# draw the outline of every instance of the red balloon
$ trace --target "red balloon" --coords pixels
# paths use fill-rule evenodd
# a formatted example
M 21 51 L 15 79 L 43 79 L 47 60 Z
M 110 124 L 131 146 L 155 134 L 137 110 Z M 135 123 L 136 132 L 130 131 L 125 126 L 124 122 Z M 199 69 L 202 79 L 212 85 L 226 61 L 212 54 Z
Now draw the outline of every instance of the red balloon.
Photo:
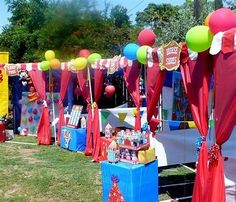
M 76 87 L 74 91 L 74 92 L 76 96 L 80 96 L 81 95 L 81 91 L 79 87 Z
M 155 34 L 152 30 L 148 29 L 144 29 L 139 33 L 138 38 L 138 42 L 140 46 L 146 45 L 150 46 L 154 46 L 153 45 L 155 42 L 156 35 Z
M 88 58 L 89 54 L 90 56 L 90 51 L 86 49 L 82 49 L 81 51 L 80 49 L 79 56 L 82 57 Z
M 227 8 L 222 8 L 215 11 L 214 11 L 210 17 L 209 21 L 209 25 L 211 32 L 215 34 L 219 32 L 223 32 L 230 29 L 234 27 L 236 27 L 236 14 L 231 10 Z
M 112 97 L 114 95 L 115 91 L 115 87 L 113 85 L 109 85 L 105 87 L 105 95 L 108 97 Z

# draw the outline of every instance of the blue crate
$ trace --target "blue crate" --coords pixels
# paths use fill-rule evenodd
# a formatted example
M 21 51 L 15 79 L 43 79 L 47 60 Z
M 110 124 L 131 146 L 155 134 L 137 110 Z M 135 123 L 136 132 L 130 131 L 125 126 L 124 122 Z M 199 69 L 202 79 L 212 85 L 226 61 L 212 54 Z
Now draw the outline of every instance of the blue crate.
M 101 162 L 102 177 L 103 199 L 104 202 L 108 202 L 109 194 L 113 184 L 112 178 L 116 177 L 119 181 L 117 184 L 124 198 L 125 202 L 158 202 L 158 166 L 157 161 L 155 161 L 145 165 L 141 164 L 134 165 L 122 162 L 116 163 L 117 164 L 112 164 L 106 161 Z
M 67 149 L 73 151 L 84 151 L 86 147 L 86 130 L 87 129 L 81 128 L 76 129 L 64 126 L 63 126 L 61 130 L 60 146 L 65 149 Z M 68 139 L 66 141 L 66 137 L 67 135 Z

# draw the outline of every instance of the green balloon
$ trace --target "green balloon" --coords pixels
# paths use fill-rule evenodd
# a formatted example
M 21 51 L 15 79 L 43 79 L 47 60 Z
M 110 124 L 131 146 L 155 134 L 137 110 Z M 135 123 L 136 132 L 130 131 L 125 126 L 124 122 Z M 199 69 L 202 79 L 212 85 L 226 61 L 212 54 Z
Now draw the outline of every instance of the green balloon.
M 189 49 L 195 52 L 202 52 L 210 48 L 213 39 L 213 35 L 210 31 L 209 27 L 207 26 L 202 25 L 200 26 L 196 26 L 192 28 L 187 32 L 186 37 L 186 42 Z
M 102 58 L 101 55 L 97 53 L 94 53 L 90 55 L 89 54 L 88 61 L 90 64 L 94 64 L 95 60 L 101 59 Z
M 144 64 L 148 63 L 146 62 L 147 54 L 147 49 L 152 47 L 145 45 L 140 47 L 139 47 L 136 54 L 137 58 L 140 63 Z
M 41 67 L 42 71 L 46 71 L 49 70 L 50 66 L 50 62 L 48 61 L 42 61 L 40 64 L 40 69 Z

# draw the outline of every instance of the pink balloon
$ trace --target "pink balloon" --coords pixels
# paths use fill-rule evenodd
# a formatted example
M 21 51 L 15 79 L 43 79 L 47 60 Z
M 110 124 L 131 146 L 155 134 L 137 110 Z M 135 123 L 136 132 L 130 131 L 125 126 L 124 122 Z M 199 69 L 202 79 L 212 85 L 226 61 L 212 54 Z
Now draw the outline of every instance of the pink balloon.
M 89 54 L 90 56 L 90 51 L 86 49 L 82 49 L 81 51 L 80 49 L 79 56 L 82 57 L 88 58 Z
M 153 45 L 155 42 L 156 35 L 155 34 L 152 30 L 148 29 L 144 29 L 139 33 L 138 38 L 138 42 L 140 46 L 146 45 L 150 46 L 154 46 Z
M 231 10 L 227 8 L 222 8 L 215 11 L 214 11 L 210 17 L 209 24 L 210 29 L 213 34 L 215 34 L 219 32 L 223 32 L 230 29 L 234 27 L 236 27 L 236 14 Z
M 109 85 L 105 87 L 105 95 L 108 97 L 112 97 L 114 95 L 115 91 L 115 87 L 113 85 Z

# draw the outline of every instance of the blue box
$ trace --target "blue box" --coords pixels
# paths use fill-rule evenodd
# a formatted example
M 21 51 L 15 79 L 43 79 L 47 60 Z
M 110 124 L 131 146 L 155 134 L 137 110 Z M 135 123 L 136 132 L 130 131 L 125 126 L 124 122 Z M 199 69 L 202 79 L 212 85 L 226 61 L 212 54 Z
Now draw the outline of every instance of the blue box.
M 82 128 L 80 128 L 76 129 L 64 126 L 63 126 L 61 130 L 60 146 L 63 148 L 73 151 L 84 151 L 86 147 L 86 129 Z
M 102 178 L 103 201 L 108 202 L 109 196 L 111 190 L 114 185 L 114 179 L 116 179 L 117 184 L 122 195 L 125 201 L 126 202 L 158 202 L 158 165 L 156 160 L 150 163 L 145 165 L 143 164 L 139 164 L 135 165 L 121 162 L 114 164 L 110 163 L 106 161 L 101 162 Z

